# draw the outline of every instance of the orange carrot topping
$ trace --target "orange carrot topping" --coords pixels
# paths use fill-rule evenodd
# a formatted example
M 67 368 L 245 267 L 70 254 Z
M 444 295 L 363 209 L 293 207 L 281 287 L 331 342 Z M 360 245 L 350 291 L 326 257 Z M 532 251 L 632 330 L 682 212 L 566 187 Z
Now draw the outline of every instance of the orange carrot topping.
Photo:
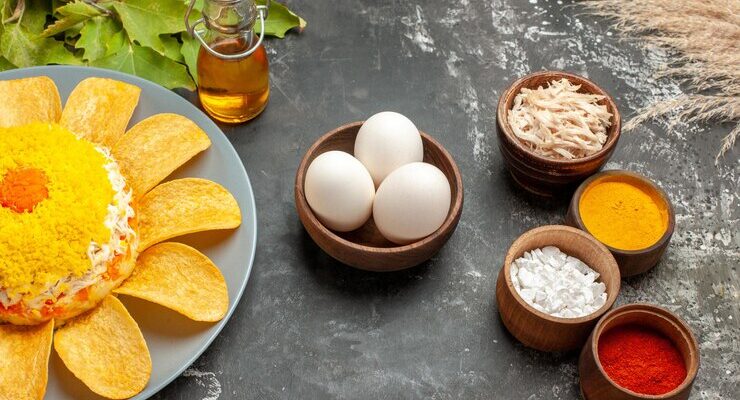
M 0 206 L 10 209 L 18 213 L 31 212 L 36 205 L 48 197 L 48 179 L 42 170 L 35 168 L 17 168 L 8 171 L 0 183 Z

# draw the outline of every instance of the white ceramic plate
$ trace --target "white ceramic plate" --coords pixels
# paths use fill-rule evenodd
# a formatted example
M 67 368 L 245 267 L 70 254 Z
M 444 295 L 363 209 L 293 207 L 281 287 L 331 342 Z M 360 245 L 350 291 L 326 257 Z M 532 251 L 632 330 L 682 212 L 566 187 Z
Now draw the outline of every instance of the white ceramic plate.
M 86 67 L 48 66 L 5 71 L 0 73 L 0 80 L 46 75 L 55 80 L 64 104 L 71 90 L 82 80 L 88 77 L 105 77 L 127 82 L 139 86 L 142 90 L 139 103 L 129 126 L 153 114 L 169 112 L 184 115 L 200 126 L 210 137 L 212 146 L 174 173 L 169 179 L 184 177 L 201 177 L 220 183 L 234 195 L 240 206 L 243 219 L 241 227 L 234 231 L 222 232 L 207 232 L 176 239 L 189 244 L 207 255 L 221 270 L 227 282 L 230 302 L 227 316 L 218 323 L 197 323 L 161 306 L 124 296 L 119 296 L 142 330 L 151 354 L 153 365 L 152 375 L 147 387 L 133 399 L 145 399 L 153 395 L 177 377 L 201 355 L 222 329 L 232 314 L 246 286 L 254 259 L 256 246 L 256 213 L 254 197 L 248 176 L 237 153 L 221 130 L 200 110 L 178 95 L 158 85 L 137 77 L 113 71 Z M 63 400 L 101 399 L 70 373 L 52 349 L 46 399 Z

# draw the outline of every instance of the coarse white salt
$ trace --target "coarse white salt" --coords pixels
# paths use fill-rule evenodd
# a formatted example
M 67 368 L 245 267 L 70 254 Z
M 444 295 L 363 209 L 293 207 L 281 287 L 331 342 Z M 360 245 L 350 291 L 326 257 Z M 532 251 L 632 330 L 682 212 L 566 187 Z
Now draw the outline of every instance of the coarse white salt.
M 569 318 L 576 318 L 588 315 L 598 310 L 605 304 L 607 297 L 606 288 L 604 282 L 598 282 L 599 274 L 577 258 L 569 256 L 553 246 L 548 246 L 541 249 L 536 249 L 526 253 L 511 264 L 511 280 L 518 294 L 531 306 L 540 311 L 556 317 Z

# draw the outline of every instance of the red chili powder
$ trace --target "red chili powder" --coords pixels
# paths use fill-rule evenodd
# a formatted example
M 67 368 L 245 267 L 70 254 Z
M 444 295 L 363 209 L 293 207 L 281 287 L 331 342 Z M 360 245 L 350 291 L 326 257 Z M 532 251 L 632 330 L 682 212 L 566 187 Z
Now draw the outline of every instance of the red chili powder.
M 677 387 L 683 382 L 687 375 L 686 367 L 682 355 L 672 341 L 657 331 L 633 325 L 624 325 L 609 330 L 601 336 L 598 345 L 598 354 L 601 365 L 609 377 L 620 386 L 638 393 L 652 395 L 659 395 L 669 392 Z

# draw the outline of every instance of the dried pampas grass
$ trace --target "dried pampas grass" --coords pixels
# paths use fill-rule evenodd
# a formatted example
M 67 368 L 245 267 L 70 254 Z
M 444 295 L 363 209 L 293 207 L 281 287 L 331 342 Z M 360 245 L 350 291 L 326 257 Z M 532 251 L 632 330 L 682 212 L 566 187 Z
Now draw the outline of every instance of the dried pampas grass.
M 723 140 L 716 161 L 727 151 L 733 147 L 740 134 L 740 0 L 589 0 L 581 3 L 591 13 L 615 20 L 615 28 L 629 35 L 639 35 L 647 43 L 666 47 L 676 51 L 677 56 L 670 64 L 666 64 L 657 74 L 662 77 L 672 77 L 686 85 L 689 93 L 651 105 L 639 111 L 637 116 L 623 126 L 625 131 L 629 130 L 650 119 L 678 112 L 668 128 L 673 129 L 678 122 L 736 122 L 735 127 Z

